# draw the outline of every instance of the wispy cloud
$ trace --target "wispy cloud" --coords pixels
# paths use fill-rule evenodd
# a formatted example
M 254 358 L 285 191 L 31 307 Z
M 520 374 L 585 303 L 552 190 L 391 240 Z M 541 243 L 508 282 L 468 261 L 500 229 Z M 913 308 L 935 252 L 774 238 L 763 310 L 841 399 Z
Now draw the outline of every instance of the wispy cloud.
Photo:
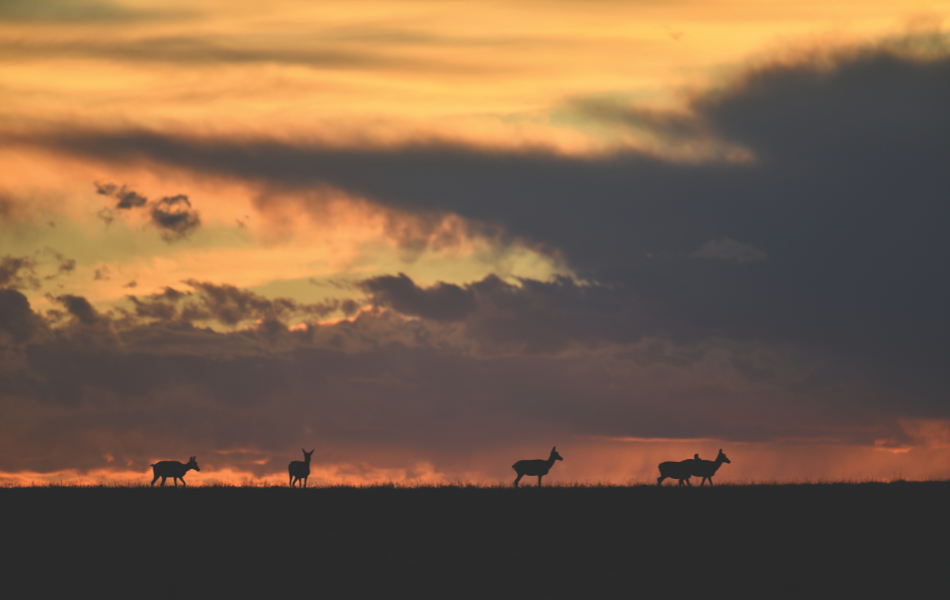
M 193 208 L 188 196 L 182 194 L 164 197 L 150 203 L 146 197 L 128 188 L 124 185 L 120 187 L 112 183 L 94 183 L 97 194 L 113 197 L 117 200 L 114 210 L 129 210 L 139 208 L 148 208 L 152 225 L 159 228 L 162 238 L 169 243 L 184 239 L 200 227 L 201 223 L 199 212 Z M 108 225 L 116 218 L 113 210 L 105 208 L 96 215 Z
M 711 240 L 706 242 L 697 250 L 689 255 L 689 257 L 731 261 L 739 263 L 761 262 L 768 258 L 766 253 L 752 244 L 738 242 L 727 237 L 716 240 Z
M 118 3 L 105 0 L 46 0 L 39 2 L 28 0 L 5 0 L 0 6 L 0 22 L 5 21 L 35 23 L 49 22 L 56 23 L 124 23 L 161 20 L 185 14 L 181 11 L 165 11 L 135 8 Z

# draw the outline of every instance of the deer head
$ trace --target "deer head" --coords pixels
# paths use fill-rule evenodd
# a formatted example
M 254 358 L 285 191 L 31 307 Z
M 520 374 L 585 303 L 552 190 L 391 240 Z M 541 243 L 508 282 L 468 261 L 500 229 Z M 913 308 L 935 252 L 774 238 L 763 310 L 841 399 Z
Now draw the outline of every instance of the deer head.
M 722 449 L 719 450 L 719 454 L 716 460 L 720 460 L 721 462 L 731 464 L 731 462 L 722 451 Z
M 312 454 L 314 453 L 315 449 L 314 449 L 309 452 L 306 451 L 302 449 L 303 455 L 304 453 L 305 462 L 309 464 L 311 457 Z
M 194 456 L 190 458 L 189 464 L 185 465 L 191 468 L 192 468 L 196 471 L 200 472 L 200 468 L 197 463 L 196 461 L 196 457 Z
M 550 459 L 551 458 L 557 460 L 562 461 L 563 459 L 557 452 L 555 447 L 552 448 Z

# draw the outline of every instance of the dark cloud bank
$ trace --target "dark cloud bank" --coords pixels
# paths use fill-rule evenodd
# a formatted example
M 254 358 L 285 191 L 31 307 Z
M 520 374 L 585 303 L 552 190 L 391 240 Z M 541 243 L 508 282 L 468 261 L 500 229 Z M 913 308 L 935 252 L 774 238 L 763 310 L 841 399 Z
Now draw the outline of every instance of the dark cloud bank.
M 832 69 L 805 64 L 758 69 L 730 87 L 695 99 L 691 108 L 704 133 L 749 149 L 755 161 L 682 164 L 632 152 L 578 159 L 540 151 L 504 152 L 435 143 L 383 149 L 335 149 L 256 140 L 189 139 L 146 132 L 63 134 L 29 141 L 105 161 L 157 163 L 289 190 L 328 184 L 405 210 L 454 212 L 559 249 L 589 286 L 568 279 L 512 285 L 493 277 L 462 286 L 442 284 L 424 289 L 402 274 L 365 280 L 358 289 L 376 307 L 351 321 L 288 330 L 284 324 L 299 311 L 269 300 L 215 302 L 214 294 L 192 281 L 191 300 L 162 296 L 134 299 L 128 314 L 83 319 L 83 308 L 61 299 L 67 312 L 55 327 L 31 311 L 18 290 L 4 289 L 2 328 L 8 357 L 0 382 L 5 411 L 3 443 L 30 447 L 3 449 L 4 470 L 99 466 L 99 454 L 73 455 L 68 444 L 91 444 L 140 466 L 157 451 L 188 457 L 200 449 L 249 447 L 275 452 L 299 446 L 298 439 L 321 445 L 323 463 L 357 457 L 383 465 L 414 457 L 450 471 L 487 448 L 538 442 L 569 434 L 653 437 L 715 437 L 727 440 L 831 438 L 854 442 L 901 438 L 900 418 L 948 418 L 950 268 L 950 169 L 950 59 L 918 60 L 884 50 L 850 53 Z M 239 315 L 254 315 L 253 328 L 215 334 L 192 317 L 200 313 L 220 323 L 243 323 Z M 593 112 L 624 126 L 672 128 L 667 121 Z M 674 125 L 677 136 L 694 125 Z

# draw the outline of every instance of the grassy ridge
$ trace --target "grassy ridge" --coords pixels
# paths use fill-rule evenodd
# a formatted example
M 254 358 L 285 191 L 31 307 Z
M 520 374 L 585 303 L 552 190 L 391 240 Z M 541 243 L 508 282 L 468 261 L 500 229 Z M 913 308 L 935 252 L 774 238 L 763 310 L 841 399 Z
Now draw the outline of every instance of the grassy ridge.
M 562 486 L 535 488 L 461 486 L 277 488 L 216 486 L 183 489 L 109 486 L 55 486 L 0 489 L 0 503 L 9 519 L 3 542 L 17 550 L 13 572 L 43 577 L 50 564 L 64 581 L 128 586 L 206 588 L 217 596 L 228 588 L 240 592 L 259 586 L 266 589 L 315 590 L 334 598 L 394 593 L 401 589 L 437 596 L 502 595 L 605 597 L 620 589 L 637 594 L 685 596 L 688 590 L 747 592 L 760 597 L 813 594 L 818 590 L 883 592 L 892 585 L 903 594 L 909 586 L 942 579 L 946 557 L 932 546 L 947 539 L 950 482 L 910 482 L 895 484 L 732 485 L 700 488 L 641 486 Z

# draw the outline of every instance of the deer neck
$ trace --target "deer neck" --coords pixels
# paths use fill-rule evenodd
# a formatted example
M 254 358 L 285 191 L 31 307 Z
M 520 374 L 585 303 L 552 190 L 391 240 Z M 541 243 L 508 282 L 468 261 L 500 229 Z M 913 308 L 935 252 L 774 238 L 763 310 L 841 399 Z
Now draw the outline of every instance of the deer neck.
M 549 470 L 552 467 L 556 460 L 554 456 L 552 454 L 546 462 Z

